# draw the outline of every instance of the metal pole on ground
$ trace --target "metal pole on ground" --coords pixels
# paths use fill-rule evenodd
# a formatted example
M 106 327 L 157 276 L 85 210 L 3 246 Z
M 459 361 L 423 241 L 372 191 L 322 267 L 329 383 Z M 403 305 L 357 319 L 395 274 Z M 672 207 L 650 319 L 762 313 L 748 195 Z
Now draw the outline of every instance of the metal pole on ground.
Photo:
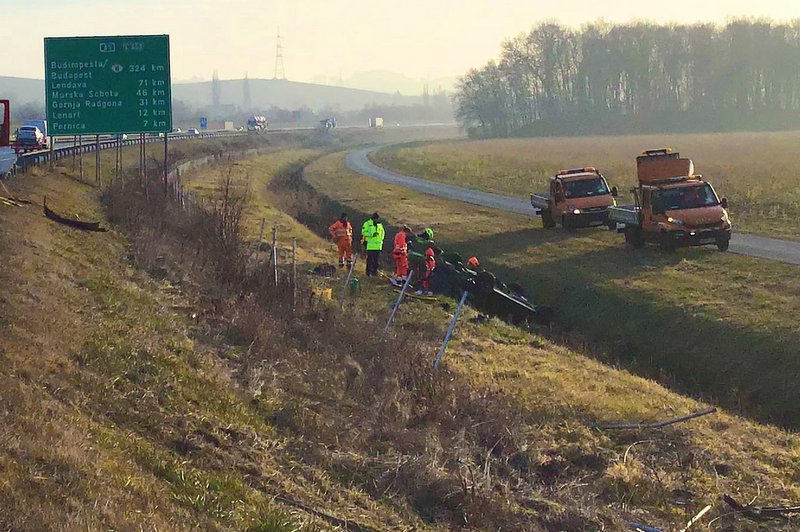
M 272 262 L 275 286 L 279 285 L 278 284 L 277 251 L 277 228 L 273 227 L 272 234 Z
M 101 185 L 100 169 L 100 135 L 98 134 L 95 139 L 95 153 L 96 175 L 96 182 L 98 187 L 102 186 Z
M 295 238 L 293 239 L 292 248 L 292 300 L 293 304 L 292 306 L 293 312 L 296 308 L 297 292 L 297 239 Z
M 433 370 L 436 371 L 444 354 L 446 348 L 449 342 L 464 304 L 469 294 L 467 291 L 464 291 L 446 334 L 442 345 L 439 351 L 433 366 Z
M 395 303 L 392 308 L 392 311 L 384 329 L 384 333 L 387 333 L 392 322 L 407 290 L 410 283 L 411 278 L 414 274 L 414 270 L 411 270 L 408 274 L 406 279 L 403 285 L 399 295 Z
M 356 252 L 353 256 L 353 260 L 351 264 L 350 269 L 346 278 L 341 298 L 340 299 L 340 307 L 344 305 L 344 301 L 347 293 L 347 288 L 352 277 L 356 264 L 359 255 Z

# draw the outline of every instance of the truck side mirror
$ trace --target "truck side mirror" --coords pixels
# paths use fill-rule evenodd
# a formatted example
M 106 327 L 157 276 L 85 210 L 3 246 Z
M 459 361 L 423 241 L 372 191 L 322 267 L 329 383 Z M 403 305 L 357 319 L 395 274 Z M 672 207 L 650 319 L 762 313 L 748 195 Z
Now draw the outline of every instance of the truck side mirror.
M 612 197 L 618 197 L 618 188 L 615 186 L 613 186 L 611 190 L 611 193 Z
M 720 202 L 721 207 L 725 209 L 729 208 L 728 207 L 728 202 L 727 198 L 723 197 Z

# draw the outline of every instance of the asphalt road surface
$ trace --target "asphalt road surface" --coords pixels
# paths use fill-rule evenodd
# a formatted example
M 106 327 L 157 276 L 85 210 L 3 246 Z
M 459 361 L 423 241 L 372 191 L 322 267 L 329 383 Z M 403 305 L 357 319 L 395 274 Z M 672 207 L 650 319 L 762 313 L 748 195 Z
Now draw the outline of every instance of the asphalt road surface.
M 368 154 L 380 148 L 373 147 L 349 153 L 346 161 L 348 168 L 360 174 L 390 184 L 404 187 L 424 193 L 444 198 L 501 210 L 511 213 L 534 216 L 534 210 L 527 198 L 513 197 L 478 191 L 462 187 L 434 182 L 419 178 L 400 174 L 373 164 L 368 158 Z M 734 232 L 729 249 L 730 252 L 753 257 L 775 260 L 800 266 L 800 243 L 742 233 Z

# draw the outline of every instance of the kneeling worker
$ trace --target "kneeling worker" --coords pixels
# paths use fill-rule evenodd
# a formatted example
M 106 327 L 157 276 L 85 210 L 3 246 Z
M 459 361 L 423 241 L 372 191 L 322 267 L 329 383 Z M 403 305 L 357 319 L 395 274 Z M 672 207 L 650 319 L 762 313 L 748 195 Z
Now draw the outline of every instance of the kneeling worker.
M 333 240 L 337 244 L 338 250 L 338 263 L 340 268 L 344 266 L 346 261 L 348 268 L 352 265 L 352 226 L 348 219 L 347 213 L 342 213 L 339 220 L 338 220 L 328 228 L 328 230 Z

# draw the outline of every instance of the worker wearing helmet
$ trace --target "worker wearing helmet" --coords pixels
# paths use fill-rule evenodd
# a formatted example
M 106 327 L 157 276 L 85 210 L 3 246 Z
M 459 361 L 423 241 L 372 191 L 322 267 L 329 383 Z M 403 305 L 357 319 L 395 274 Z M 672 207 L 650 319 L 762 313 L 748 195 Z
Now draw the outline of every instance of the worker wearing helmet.
M 395 235 L 394 240 L 393 257 L 396 267 L 396 276 L 393 284 L 402 284 L 407 278 L 409 273 L 408 250 L 408 242 L 413 234 L 408 225 L 403 225 L 402 229 Z
M 416 236 L 416 243 L 424 246 L 433 244 L 433 236 L 434 234 L 432 228 L 427 228 L 421 233 Z
M 416 291 L 416 295 L 433 295 L 431 281 L 431 275 L 436 267 L 436 263 L 434 255 L 434 251 L 431 247 L 425 250 L 425 258 L 422 269 L 421 276 L 420 274 L 421 285 L 420 289 Z
M 473 256 L 468 259 L 467 264 L 471 269 L 476 270 L 480 267 L 480 264 L 477 258 L 478 257 Z

